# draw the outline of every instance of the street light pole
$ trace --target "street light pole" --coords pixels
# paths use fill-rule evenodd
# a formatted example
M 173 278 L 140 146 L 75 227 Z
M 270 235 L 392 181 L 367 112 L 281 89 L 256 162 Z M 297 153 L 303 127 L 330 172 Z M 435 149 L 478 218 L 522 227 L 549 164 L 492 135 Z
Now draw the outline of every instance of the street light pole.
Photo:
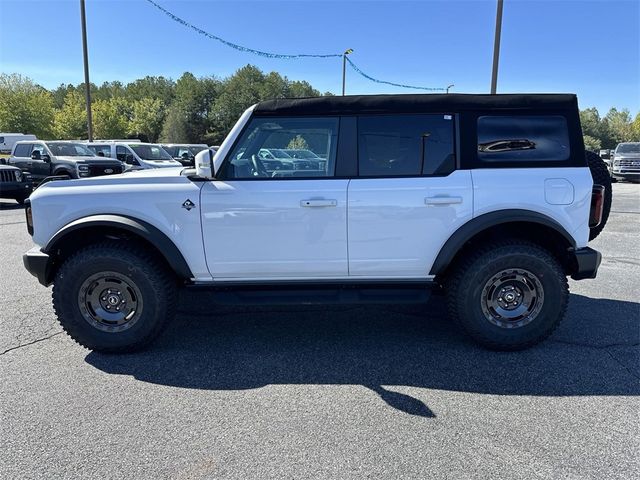
M 503 7 L 503 0 L 497 0 L 496 22 L 495 31 L 494 43 L 493 62 L 492 70 L 491 89 L 491 94 L 496 94 L 497 86 L 497 80 L 500 44 L 501 30 Z
M 342 56 L 342 96 L 346 95 L 345 94 L 346 80 L 346 57 L 353 52 L 353 49 L 346 49 Z
M 83 54 L 84 68 L 85 90 L 87 117 L 88 135 L 88 140 L 93 142 L 92 114 L 91 109 L 91 100 L 89 76 L 88 55 L 87 43 L 86 26 L 85 0 L 80 0 L 81 21 L 82 31 Z
M 451 84 L 446 87 L 446 91 L 447 95 L 449 93 L 449 89 L 455 86 L 454 84 Z

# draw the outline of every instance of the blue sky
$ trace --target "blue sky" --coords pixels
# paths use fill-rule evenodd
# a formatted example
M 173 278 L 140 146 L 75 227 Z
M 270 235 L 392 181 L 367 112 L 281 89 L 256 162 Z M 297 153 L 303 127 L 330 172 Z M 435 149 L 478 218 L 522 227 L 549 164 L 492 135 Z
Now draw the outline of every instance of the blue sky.
M 455 83 L 454 92 L 488 92 L 490 80 L 496 1 L 310 1 L 283 2 L 267 1 L 195 1 L 155 0 L 170 11 L 205 30 L 233 42 L 257 49 L 282 53 L 332 53 L 354 48 L 353 61 L 369 75 L 399 83 L 436 87 Z M 581 108 L 596 106 L 604 114 L 610 107 L 629 108 L 634 116 L 640 109 L 640 0 L 562 1 L 505 0 L 498 92 L 577 92 Z M 87 12 L 91 81 L 98 84 L 109 79 L 125 82 L 147 75 L 162 75 L 177 78 L 186 70 L 198 75 L 227 76 L 249 62 L 266 71 L 274 70 L 293 79 L 304 79 L 320 90 L 339 93 L 341 85 L 341 59 L 271 60 L 231 49 L 175 23 L 144 0 L 87 0 Z M 83 82 L 82 57 L 78 0 L 0 0 L 0 71 L 25 74 L 46 87 Z M 376 84 L 348 70 L 347 93 L 399 93 L 407 90 Z

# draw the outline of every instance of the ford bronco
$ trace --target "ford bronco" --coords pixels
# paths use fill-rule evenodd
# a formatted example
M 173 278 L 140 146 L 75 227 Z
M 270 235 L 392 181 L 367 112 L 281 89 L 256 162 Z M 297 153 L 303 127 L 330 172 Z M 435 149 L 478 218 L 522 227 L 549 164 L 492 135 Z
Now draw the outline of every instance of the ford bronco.
M 425 302 L 431 291 L 443 291 L 451 318 L 478 343 L 491 349 L 516 350 L 531 346 L 550 336 L 564 316 L 569 301 L 567 276 L 576 280 L 595 278 L 602 256 L 587 245 L 604 227 L 611 203 L 610 178 L 603 160 L 584 149 L 576 96 L 566 94 L 475 95 L 470 94 L 353 96 L 268 100 L 246 110 L 215 154 L 209 149 L 197 154 L 195 168 L 164 168 L 103 177 L 50 182 L 34 191 L 26 207 L 27 225 L 36 246 L 24 255 L 24 266 L 45 286 L 53 284 L 53 305 L 59 321 L 70 336 L 86 348 L 108 352 L 134 351 L 150 343 L 174 315 L 178 288 L 197 287 L 221 302 L 260 303 L 291 303 Z M 261 158 L 264 150 L 308 150 L 317 158 L 312 164 Z

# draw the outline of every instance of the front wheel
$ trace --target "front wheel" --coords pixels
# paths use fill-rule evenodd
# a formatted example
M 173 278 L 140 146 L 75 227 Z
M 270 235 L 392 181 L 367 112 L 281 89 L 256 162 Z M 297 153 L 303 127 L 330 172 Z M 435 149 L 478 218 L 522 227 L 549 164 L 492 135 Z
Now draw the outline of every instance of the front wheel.
M 63 328 L 80 345 L 93 350 L 105 352 L 129 352 L 143 348 L 159 335 L 167 321 L 174 316 L 176 300 L 176 286 L 170 274 L 156 258 L 137 245 L 116 241 L 107 241 L 81 250 L 66 260 L 55 277 L 52 297 L 54 309 Z
M 449 314 L 475 341 L 487 348 L 497 350 L 519 350 L 535 345 L 551 335 L 564 317 L 568 302 L 568 284 L 561 265 L 555 257 L 542 247 L 526 242 L 513 241 L 477 251 L 462 259 L 455 267 L 447 286 L 447 299 Z

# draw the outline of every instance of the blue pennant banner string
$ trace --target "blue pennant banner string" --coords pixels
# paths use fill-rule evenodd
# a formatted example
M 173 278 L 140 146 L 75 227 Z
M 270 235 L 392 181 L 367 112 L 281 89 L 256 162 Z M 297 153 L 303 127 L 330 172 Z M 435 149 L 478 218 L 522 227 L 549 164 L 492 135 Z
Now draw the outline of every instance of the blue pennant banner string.
M 193 25 L 181 18 L 175 15 L 164 8 L 153 0 L 145 0 L 149 3 L 176 22 L 210 39 L 218 41 L 225 45 L 242 52 L 249 53 L 268 58 L 288 59 L 309 58 L 335 58 L 344 56 L 340 53 L 328 54 L 279 54 L 261 51 L 239 45 L 228 41 L 207 32 Z M 426 87 L 406 85 L 377 79 L 366 74 L 347 57 L 346 59 L 353 70 L 365 78 L 376 83 L 389 85 L 402 88 L 423 90 L 428 91 L 445 91 L 445 88 Z
M 382 80 L 374 78 L 366 74 L 349 59 L 349 57 L 346 57 L 347 62 L 348 62 L 352 69 L 365 78 L 376 83 L 385 84 L 398 87 L 412 89 L 416 89 L 428 91 L 445 91 L 445 88 L 437 87 L 430 87 L 414 86 L 396 83 Z
M 170 12 L 152 0 L 145 0 L 149 3 L 178 23 L 193 30 L 206 37 L 220 42 L 230 47 L 242 52 L 251 53 L 264 57 L 271 58 L 289 59 L 302 58 L 326 58 L 341 57 L 342 54 L 279 54 L 260 51 L 239 45 L 228 41 L 209 33 L 191 24 Z

